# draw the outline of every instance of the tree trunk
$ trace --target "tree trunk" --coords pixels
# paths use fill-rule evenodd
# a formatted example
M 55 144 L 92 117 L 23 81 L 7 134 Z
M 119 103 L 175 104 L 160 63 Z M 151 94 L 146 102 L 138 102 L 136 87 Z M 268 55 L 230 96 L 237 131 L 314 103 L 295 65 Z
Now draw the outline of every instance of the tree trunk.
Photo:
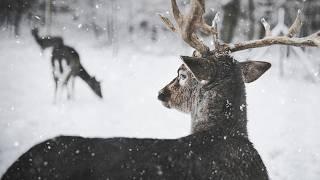
M 14 25 L 13 23 L 14 29 L 14 34 L 17 38 L 20 34 L 20 25 L 22 17 L 22 14 L 20 12 L 16 12 L 15 14 L 14 21 Z
M 265 13 L 261 16 L 271 25 L 273 24 L 272 18 L 272 14 L 274 13 L 278 13 L 277 12 L 276 8 L 277 9 L 280 7 L 275 7 L 275 5 L 274 0 L 266 0 L 266 1 L 261 8 L 267 9 L 263 12 Z M 261 24 L 263 23 L 257 23 L 260 25 L 259 32 L 259 39 L 263 38 L 265 35 L 265 30 L 263 25 Z
M 320 23 L 319 19 L 320 15 L 320 1 L 318 0 L 309 0 L 303 3 L 305 3 L 305 11 L 304 9 L 305 18 L 306 20 L 302 23 L 304 23 L 302 28 L 302 36 L 305 36 L 315 32 L 320 29 Z
M 119 35 L 118 28 L 118 12 L 117 5 L 118 7 L 117 0 L 111 0 L 112 6 L 112 55 L 113 57 L 117 57 L 119 48 L 119 44 L 118 33 Z
M 46 31 L 47 35 L 50 35 L 51 33 L 52 17 L 52 9 L 51 11 L 52 6 L 51 1 L 53 0 L 46 0 L 45 16 Z
M 232 41 L 234 34 L 236 26 L 237 26 L 238 18 L 240 14 L 240 0 L 232 0 L 224 6 L 223 7 L 224 12 L 223 25 L 221 33 L 222 37 L 221 37 L 224 42 L 229 43 Z
M 249 0 L 249 20 L 250 26 L 249 24 L 248 40 L 252 40 L 254 38 L 255 26 L 255 20 L 254 13 L 255 7 L 254 2 L 253 0 Z
M 113 29 L 114 25 L 113 18 L 113 4 L 114 4 L 113 0 L 109 1 L 106 2 L 108 2 L 107 5 L 108 9 L 107 10 L 107 19 L 106 17 L 107 21 L 107 43 L 108 45 L 112 45 L 113 37 L 114 32 Z

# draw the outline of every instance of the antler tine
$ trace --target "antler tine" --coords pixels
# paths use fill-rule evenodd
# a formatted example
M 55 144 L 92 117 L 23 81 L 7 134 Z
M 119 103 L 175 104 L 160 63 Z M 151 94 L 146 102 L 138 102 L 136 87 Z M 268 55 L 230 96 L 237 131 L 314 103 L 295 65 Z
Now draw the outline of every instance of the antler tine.
M 219 43 L 218 38 L 219 38 L 218 34 L 219 36 L 218 31 L 218 23 L 220 20 L 220 14 L 218 11 L 215 15 L 215 16 L 212 22 L 212 27 L 216 33 L 213 35 L 213 43 L 215 47 L 215 49 L 218 49 L 219 47 Z M 213 8 L 212 11 L 214 11 Z
M 288 37 L 292 37 L 297 34 L 300 30 L 303 24 L 302 19 L 302 14 L 300 9 L 299 8 L 297 15 L 297 16 L 294 22 L 291 27 L 290 27 L 287 35 Z
M 166 26 L 171 30 L 175 32 L 179 32 L 183 40 L 196 50 L 202 55 L 200 56 L 205 56 L 210 52 L 210 48 L 205 45 L 199 38 L 196 34 L 196 30 L 201 27 L 204 31 L 208 31 L 213 32 L 213 31 L 210 26 L 208 28 L 208 26 L 204 21 L 202 17 L 205 11 L 205 1 L 203 0 L 191 0 L 191 4 L 192 8 L 190 12 L 187 16 L 182 15 L 177 4 L 176 0 L 171 0 L 172 7 L 172 11 L 175 21 L 177 22 L 178 28 L 175 28 L 173 24 L 171 23 L 169 19 L 161 15 L 160 16 L 160 17 Z
M 234 52 L 243 50 L 248 49 L 263 47 L 264 47 L 277 44 L 280 45 L 285 45 L 301 47 L 320 47 L 320 31 L 318 31 L 318 32 L 306 37 L 300 38 L 290 38 L 286 36 L 269 37 L 262 39 L 238 43 L 225 47 L 224 51 L 229 51 Z
M 183 19 L 183 22 L 180 33 L 185 42 L 187 42 L 187 43 L 198 51 L 199 51 L 201 55 L 206 56 L 210 50 L 198 37 L 196 34 L 197 27 L 198 28 L 202 26 L 200 25 L 204 22 L 203 21 L 202 17 L 205 11 L 204 6 L 205 8 L 205 5 L 204 0 L 192 0 L 191 3 L 192 9 L 186 18 Z
M 313 45 L 315 46 L 313 47 L 320 47 L 320 31 L 318 31 L 318 32 L 311 35 L 306 38 L 311 40 Z
M 217 34 L 216 30 L 211 26 L 207 24 L 203 19 L 201 23 L 201 28 L 200 30 L 207 35 L 213 35 Z
M 271 37 L 269 36 L 263 39 L 242 42 L 230 45 L 230 44 L 225 46 L 223 51 L 229 52 L 234 52 L 242 50 L 256 48 L 269 46 L 277 44 L 281 45 L 285 45 L 303 47 L 320 47 L 320 31 L 311 35 L 304 37 L 300 38 L 292 37 L 296 34 L 297 34 L 300 29 L 302 25 L 301 9 L 300 11 L 299 9 L 297 17 L 293 24 L 290 28 L 287 36 L 279 36 Z M 263 21 L 266 31 L 269 31 L 269 27 L 265 20 L 265 24 Z
M 261 20 L 262 25 L 263 24 L 265 31 L 265 37 L 273 36 L 272 35 L 270 25 L 263 17 Z
M 183 15 L 182 15 L 176 2 L 176 0 L 171 0 L 172 10 L 172 12 L 173 16 L 179 27 L 181 27 L 183 22 Z M 177 32 L 177 30 L 174 26 L 172 22 L 166 17 L 165 17 L 159 13 L 158 15 L 159 15 L 161 19 L 168 29 L 169 29 L 174 32 Z
M 217 12 L 215 15 L 215 16 L 212 22 L 212 26 L 216 32 L 216 35 L 218 35 L 218 24 L 220 21 L 220 12 Z M 212 11 L 214 11 L 213 9 Z
M 180 11 L 178 6 L 176 0 L 171 0 L 172 10 L 173 15 L 175 20 L 178 24 L 179 26 L 181 25 L 183 20 L 183 16 Z
M 163 22 L 166 26 L 167 28 L 174 32 L 177 32 L 177 30 L 173 24 L 168 18 L 163 16 L 164 15 L 158 14 Z

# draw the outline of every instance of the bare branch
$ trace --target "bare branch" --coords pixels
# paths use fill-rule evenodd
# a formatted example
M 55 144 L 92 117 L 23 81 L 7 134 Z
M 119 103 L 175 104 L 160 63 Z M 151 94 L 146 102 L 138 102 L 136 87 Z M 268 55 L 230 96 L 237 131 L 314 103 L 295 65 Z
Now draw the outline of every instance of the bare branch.
M 160 17 L 162 21 L 166 26 L 168 29 L 174 32 L 178 32 L 177 31 L 172 22 L 166 17 L 160 14 L 158 14 Z
M 306 46 L 315 47 L 320 47 L 320 31 L 318 32 L 313 34 L 309 36 L 301 38 L 290 38 L 286 36 L 268 37 L 264 39 L 262 39 L 250 41 L 238 43 L 231 45 L 227 45 L 224 49 L 224 51 L 229 51 L 234 52 L 247 49 L 255 48 L 264 47 L 277 44 L 280 45 L 287 45 L 301 47 L 308 47 Z
M 297 16 L 294 22 L 291 27 L 290 27 L 287 35 L 288 37 L 292 37 L 297 34 L 300 30 L 303 24 L 302 19 L 302 14 L 300 9 L 299 8 Z
M 270 25 L 263 17 L 261 20 L 262 25 L 263 24 L 265 31 L 265 37 L 273 36 L 272 35 Z

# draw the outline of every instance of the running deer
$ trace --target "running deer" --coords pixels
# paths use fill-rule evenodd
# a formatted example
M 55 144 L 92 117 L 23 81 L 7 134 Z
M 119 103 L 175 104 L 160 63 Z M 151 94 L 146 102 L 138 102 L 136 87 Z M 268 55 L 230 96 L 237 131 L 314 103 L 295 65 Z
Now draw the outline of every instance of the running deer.
M 245 84 L 257 80 L 271 65 L 265 62 L 250 61 L 241 63 L 232 58 L 229 52 L 275 44 L 283 44 L 299 46 L 319 46 L 320 34 L 315 34 L 305 38 L 294 38 L 292 36 L 301 26 L 294 23 L 293 28 L 295 32 L 291 35 L 279 37 L 268 37 L 264 39 L 241 43 L 233 45 L 227 44 L 221 44 L 215 37 L 215 47 L 212 51 L 199 39 L 195 32 L 201 27 L 218 38 L 217 26 L 211 27 L 205 24 L 202 18 L 204 11 L 204 0 L 191 0 L 191 12 L 185 16 L 180 13 L 175 0 L 171 0 L 172 4 L 173 14 L 178 26 L 176 27 L 165 17 L 161 16 L 165 23 L 172 30 L 181 34 L 184 41 L 196 50 L 193 57 L 182 56 L 183 65 L 179 68 L 177 77 L 159 93 L 158 97 L 166 107 L 173 108 L 187 113 L 191 113 L 193 122 L 193 133 L 188 136 L 172 140 L 159 139 L 112 138 L 108 139 L 96 138 L 85 138 L 74 136 L 60 136 L 43 142 L 33 147 L 21 156 L 7 171 L 1 180 L 34 179 L 100 180 L 105 179 L 202 179 L 261 180 L 268 179 L 267 171 L 258 153 L 248 138 L 247 129 Z
M 94 77 L 89 75 L 88 73 L 81 64 L 79 55 L 75 49 L 64 44 L 62 37 L 56 37 L 48 36 L 40 37 L 37 29 L 33 29 L 32 34 L 39 45 L 42 49 L 42 50 L 48 48 L 52 47 L 53 48 L 52 52 L 51 61 L 53 77 L 55 84 L 55 93 L 54 100 L 57 101 L 57 96 L 61 96 L 64 87 L 67 87 L 67 95 L 68 99 L 73 98 L 74 92 L 74 87 L 75 77 L 79 77 L 86 82 L 96 95 L 102 98 L 101 87 L 100 82 Z

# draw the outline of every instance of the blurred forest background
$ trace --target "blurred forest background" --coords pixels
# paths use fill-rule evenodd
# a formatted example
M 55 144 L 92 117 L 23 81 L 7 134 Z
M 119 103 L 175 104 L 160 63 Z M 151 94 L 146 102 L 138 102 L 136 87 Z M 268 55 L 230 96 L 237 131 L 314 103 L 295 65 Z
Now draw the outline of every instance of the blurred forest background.
M 87 137 L 111 137 L 118 136 L 133 137 L 176 138 L 190 134 L 190 116 L 182 113 L 164 108 L 157 99 L 157 92 L 173 79 L 180 64 L 179 55 L 191 55 L 192 49 L 176 34 L 166 29 L 159 18 L 158 13 L 171 18 L 171 0 L 0 0 L 0 157 L 0 175 L 24 152 L 35 144 L 58 135 L 79 135 Z M 320 120 L 320 83 L 320 48 L 307 48 L 280 46 L 273 46 L 243 51 L 233 54 L 237 60 L 242 61 L 250 59 L 271 62 L 272 68 L 256 82 L 246 85 L 248 94 L 248 129 L 250 138 L 265 162 L 271 178 L 282 180 L 320 180 L 320 143 L 319 138 Z M 206 9 L 205 20 L 210 24 L 217 10 L 221 13 L 220 32 L 221 37 L 226 43 L 261 38 L 265 33 L 260 21 L 263 17 L 269 22 L 276 35 L 280 35 L 286 27 L 291 25 L 297 14 L 297 10 L 303 8 L 304 22 L 300 36 L 309 35 L 320 30 L 320 0 L 206 0 Z M 31 28 L 39 27 L 40 35 L 61 36 L 66 45 L 74 47 L 80 55 L 81 63 L 91 75 L 102 81 L 103 100 L 98 99 L 79 77 L 76 83 L 74 102 L 65 100 L 58 104 L 53 104 L 54 86 L 50 61 L 51 49 L 41 50 L 31 34 Z M 187 10 L 190 0 L 177 0 L 181 10 Z M 209 42 L 212 38 L 202 35 L 204 40 Z
M 21 26 L 38 27 L 44 27 L 46 30 L 46 34 L 59 34 L 67 28 L 77 28 L 84 31 L 92 33 L 98 40 L 103 41 L 105 45 L 112 45 L 119 46 L 118 43 L 137 41 L 141 40 L 150 43 L 160 41 L 168 31 L 161 23 L 156 13 L 168 13 L 170 2 L 162 0 L 152 0 L 152 2 L 145 0 L 89 0 L 85 1 L 77 0 L 0 0 L 0 24 L 3 30 L 9 30 L 14 36 L 18 36 L 22 33 Z M 206 7 L 208 8 L 205 18 L 209 25 L 214 17 L 214 13 L 208 9 L 213 8 L 222 13 L 221 38 L 226 42 L 231 42 L 235 40 L 245 40 L 262 37 L 264 32 L 260 20 L 263 17 L 273 26 L 278 22 L 277 10 L 281 7 L 285 9 L 285 24 L 290 25 L 296 17 L 297 9 L 303 8 L 306 20 L 302 29 L 301 35 L 308 35 L 320 28 L 320 0 L 222 0 L 220 1 L 208 0 Z M 177 1 L 181 7 L 186 6 L 190 0 Z

